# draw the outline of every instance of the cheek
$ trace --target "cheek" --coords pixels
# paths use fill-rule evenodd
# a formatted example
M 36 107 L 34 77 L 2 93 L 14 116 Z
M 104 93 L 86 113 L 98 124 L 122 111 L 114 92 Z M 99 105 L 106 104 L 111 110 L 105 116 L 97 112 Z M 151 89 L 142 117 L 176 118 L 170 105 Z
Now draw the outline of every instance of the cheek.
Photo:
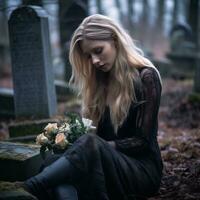
M 111 58 L 113 62 L 115 61 L 117 53 L 116 54 L 116 50 L 114 50 L 113 49 Z
M 111 50 L 109 50 L 107 54 L 107 59 L 111 61 L 113 61 L 115 58 L 115 51 Z
M 100 56 L 100 60 L 104 62 L 106 62 L 109 58 L 108 54 L 106 52 Z

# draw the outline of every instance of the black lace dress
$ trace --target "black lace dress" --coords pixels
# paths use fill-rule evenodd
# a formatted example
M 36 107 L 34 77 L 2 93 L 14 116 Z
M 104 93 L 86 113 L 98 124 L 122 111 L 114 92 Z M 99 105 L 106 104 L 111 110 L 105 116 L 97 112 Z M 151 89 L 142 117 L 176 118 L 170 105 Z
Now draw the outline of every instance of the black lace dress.
M 108 107 L 107 107 L 104 115 L 99 123 L 97 134 L 87 134 L 81 137 L 75 142 L 73 146 L 64 153 L 64 156 L 67 157 L 77 171 L 76 175 L 71 177 L 71 179 L 66 181 L 75 186 L 78 191 L 79 199 L 84 200 L 122 200 L 135 199 L 136 196 L 150 196 L 158 191 L 162 174 L 162 162 L 159 147 L 157 141 L 157 130 L 158 126 L 157 117 L 160 102 L 161 90 L 161 86 L 159 78 L 156 72 L 153 68 L 144 67 L 144 68 L 140 70 L 141 86 L 136 88 L 136 93 L 139 103 L 131 105 L 128 116 L 116 135 L 112 126 Z M 116 145 L 116 149 L 110 146 L 106 141 L 114 141 Z

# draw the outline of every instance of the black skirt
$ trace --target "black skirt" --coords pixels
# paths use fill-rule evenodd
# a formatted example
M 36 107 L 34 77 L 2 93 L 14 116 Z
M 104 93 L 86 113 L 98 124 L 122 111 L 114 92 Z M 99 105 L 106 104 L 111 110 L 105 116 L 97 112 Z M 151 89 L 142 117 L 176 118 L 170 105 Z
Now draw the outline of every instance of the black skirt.
M 71 179 L 66 181 L 75 186 L 78 191 L 79 199 L 84 200 L 114 200 L 118 199 L 122 200 L 133 199 L 138 196 L 144 196 L 146 197 L 151 196 L 156 193 L 159 187 L 160 183 L 161 175 L 157 169 L 155 163 L 150 159 L 143 159 L 139 160 L 128 156 L 116 150 L 112 147 L 104 140 L 98 136 L 93 134 L 86 134 L 81 137 L 75 142 L 73 146 L 68 149 L 62 156 L 65 156 L 71 163 L 77 171 L 76 175 L 71 177 Z M 59 156 L 55 156 L 56 159 Z

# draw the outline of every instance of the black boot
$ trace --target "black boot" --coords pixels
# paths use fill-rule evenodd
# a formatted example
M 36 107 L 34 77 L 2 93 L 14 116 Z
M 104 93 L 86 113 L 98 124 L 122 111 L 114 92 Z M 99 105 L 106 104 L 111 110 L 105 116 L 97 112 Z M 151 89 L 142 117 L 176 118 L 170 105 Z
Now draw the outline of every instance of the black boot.
M 47 191 L 53 187 L 55 187 L 64 183 L 70 183 L 71 181 L 71 177 L 76 174 L 74 167 L 71 164 L 64 156 L 61 157 L 53 163 L 44 169 L 42 172 L 37 175 L 33 177 L 32 177 L 24 182 L 25 188 L 32 194 L 41 199 L 40 196 L 44 196 Z
M 59 185 L 54 189 L 55 199 L 58 200 L 78 200 L 78 196 L 76 188 L 74 186 L 67 184 L 61 184 L 63 185 Z

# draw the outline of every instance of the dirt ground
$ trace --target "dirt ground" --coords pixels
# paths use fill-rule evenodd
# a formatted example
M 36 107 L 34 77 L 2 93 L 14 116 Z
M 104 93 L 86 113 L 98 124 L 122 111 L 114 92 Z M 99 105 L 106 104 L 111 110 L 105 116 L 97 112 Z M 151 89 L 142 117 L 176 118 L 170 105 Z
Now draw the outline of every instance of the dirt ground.
M 152 200 L 199 200 L 200 198 L 200 125 L 199 121 L 200 117 L 200 104 L 199 97 L 192 94 L 193 82 L 191 81 L 177 81 L 168 79 L 163 81 L 163 91 L 161 105 L 159 115 L 159 126 L 158 139 L 164 164 L 164 172 L 160 190 L 157 196 L 149 200 Z
M 192 94 L 193 82 L 190 80 L 184 80 L 180 81 L 169 79 L 165 79 L 163 82 L 163 90 L 160 110 L 159 113 L 159 126 L 158 139 L 164 164 L 163 177 L 159 193 L 154 197 L 148 200 L 193 200 L 200 200 L 200 125 L 199 121 L 200 117 L 200 99 L 198 95 L 196 96 Z M 9 121 L 0 121 L 0 139 L 4 139 L 8 137 L 8 125 Z M 70 102 L 59 104 L 59 112 L 61 113 L 67 109 L 68 112 L 73 110 Z M 74 109 L 78 109 L 79 101 Z

